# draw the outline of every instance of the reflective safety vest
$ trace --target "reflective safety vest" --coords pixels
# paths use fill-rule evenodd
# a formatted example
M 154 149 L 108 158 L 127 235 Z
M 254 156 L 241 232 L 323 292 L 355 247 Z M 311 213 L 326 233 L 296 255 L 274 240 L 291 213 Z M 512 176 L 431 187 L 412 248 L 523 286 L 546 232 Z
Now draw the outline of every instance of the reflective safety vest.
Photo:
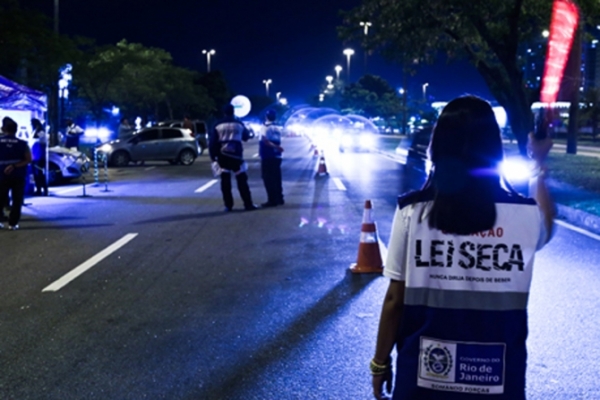
M 25 179 L 27 174 L 27 166 L 15 168 L 9 176 L 4 174 L 4 169 L 9 165 L 18 163 L 25 159 L 25 156 L 28 149 L 28 145 L 26 141 L 17 138 L 11 135 L 0 136 L 0 179 L 4 179 L 8 178 L 15 179 Z
M 449 234 L 429 227 L 426 217 L 433 203 L 429 200 L 413 203 L 401 198 L 394 222 L 394 227 L 384 274 L 390 278 L 405 281 L 404 313 L 397 341 L 398 352 L 394 400 L 420 399 L 456 400 L 488 397 L 492 400 L 525 400 L 525 390 L 527 319 L 527 305 L 535 251 L 544 245 L 546 234 L 540 210 L 534 200 L 515 196 L 507 196 L 496 204 L 497 219 L 493 229 L 469 235 Z

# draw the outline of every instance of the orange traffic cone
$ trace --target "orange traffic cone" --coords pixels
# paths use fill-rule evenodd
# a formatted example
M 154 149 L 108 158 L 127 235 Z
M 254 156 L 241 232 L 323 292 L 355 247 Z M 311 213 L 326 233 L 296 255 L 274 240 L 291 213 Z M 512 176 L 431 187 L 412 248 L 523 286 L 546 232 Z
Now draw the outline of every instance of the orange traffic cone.
M 327 166 L 326 168 L 325 159 L 323 153 L 321 153 L 318 163 L 317 171 L 315 176 L 318 177 L 328 175 Z
M 375 223 L 372 217 L 372 203 L 368 199 L 365 203 L 361 231 L 357 262 L 350 266 L 350 270 L 354 273 L 382 273 L 383 269 L 383 264 L 380 251 L 378 237 Z

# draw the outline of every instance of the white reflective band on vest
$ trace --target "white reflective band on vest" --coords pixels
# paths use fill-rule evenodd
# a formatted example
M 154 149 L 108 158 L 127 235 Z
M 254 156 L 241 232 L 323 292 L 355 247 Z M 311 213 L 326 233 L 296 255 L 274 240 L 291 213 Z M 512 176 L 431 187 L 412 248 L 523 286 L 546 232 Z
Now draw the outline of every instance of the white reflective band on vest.
M 540 235 L 540 218 L 537 205 L 507 204 L 497 204 L 497 221 L 493 229 L 471 235 L 461 235 L 447 234 L 437 230 L 430 229 L 426 220 L 420 222 L 417 216 L 421 214 L 423 204 L 417 204 L 410 222 L 408 245 L 406 252 L 406 304 L 454 308 L 496 309 L 500 310 L 525 308 L 532 277 L 532 267 L 536 248 Z

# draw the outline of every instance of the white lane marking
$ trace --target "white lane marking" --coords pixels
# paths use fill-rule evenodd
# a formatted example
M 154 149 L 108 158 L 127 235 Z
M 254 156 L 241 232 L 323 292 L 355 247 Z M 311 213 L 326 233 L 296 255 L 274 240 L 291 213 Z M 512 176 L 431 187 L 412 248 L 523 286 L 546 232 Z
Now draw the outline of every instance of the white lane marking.
M 218 182 L 218 180 L 217 179 L 213 179 L 205 184 L 199 188 L 195 190 L 195 193 L 200 193 L 206 190 Z
M 156 168 L 156 166 L 150 166 L 152 167 L 148 167 L 143 170 L 148 171 L 149 171 Z
M 83 190 L 83 185 L 79 186 L 78 184 L 78 186 L 63 190 L 57 191 L 56 194 L 59 195 L 60 195 L 78 190 Z M 86 184 L 86 189 L 87 189 L 94 184 Z
M 59 290 L 104 259 L 122 247 L 137 236 L 139 233 L 131 233 L 126 235 L 122 238 L 72 270 L 65 275 L 42 290 L 42 292 L 48 292 L 50 291 L 55 292 Z
M 342 191 L 346 191 L 347 190 L 343 183 L 342 182 L 340 178 L 334 177 L 332 179 L 338 189 Z
M 600 235 L 597 235 L 586 230 L 575 226 L 561 220 L 555 220 L 555 223 L 573 231 L 574 231 L 589 237 L 598 241 L 600 241 Z

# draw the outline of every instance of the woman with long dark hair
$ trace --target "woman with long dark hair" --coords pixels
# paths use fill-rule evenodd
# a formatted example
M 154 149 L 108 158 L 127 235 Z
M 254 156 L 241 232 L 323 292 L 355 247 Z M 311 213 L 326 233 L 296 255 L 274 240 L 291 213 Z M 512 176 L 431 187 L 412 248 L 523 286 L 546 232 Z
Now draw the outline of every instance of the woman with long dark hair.
M 397 350 L 396 371 L 393 399 L 442 399 L 447 400 L 489 397 L 498 400 L 525 400 L 525 388 L 527 317 L 526 310 L 535 252 L 549 241 L 553 227 L 554 206 L 544 182 L 546 171 L 544 161 L 552 145 L 551 139 L 537 140 L 530 136 L 529 150 L 540 171 L 533 189 L 534 199 L 517 194 L 502 177 L 499 168 L 503 153 L 500 131 L 490 104 L 474 96 L 464 96 L 453 100 L 444 108 L 433 131 L 429 150 L 433 168 L 423 188 L 399 198 L 392 229 L 384 275 L 391 279 L 383 304 L 375 354 L 370 364 L 375 399 L 385 399 L 384 388 L 391 392 L 393 372 L 390 354 L 395 345 Z

